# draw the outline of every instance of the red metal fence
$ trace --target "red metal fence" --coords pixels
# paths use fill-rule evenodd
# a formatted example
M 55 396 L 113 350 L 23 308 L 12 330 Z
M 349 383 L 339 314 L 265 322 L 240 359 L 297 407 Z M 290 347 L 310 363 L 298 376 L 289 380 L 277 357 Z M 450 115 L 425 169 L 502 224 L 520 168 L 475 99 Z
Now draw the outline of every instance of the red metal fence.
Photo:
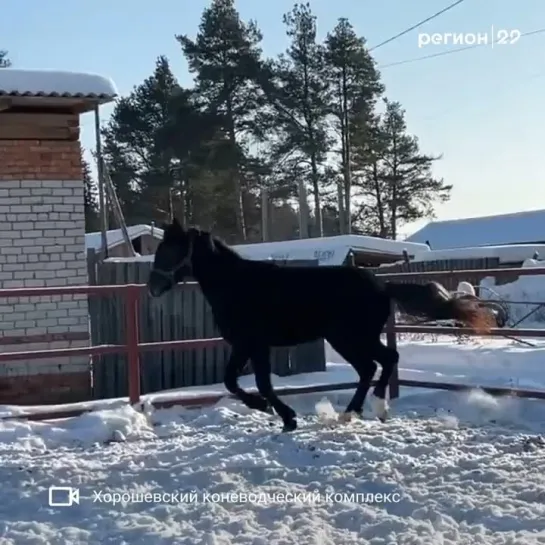
M 140 371 L 139 358 L 140 352 L 167 349 L 209 348 L 225 342 L 222 338 L 216 338 L 147 343 L 139 343 L 138 318 L 138 299 L 145 290 L 145 285 L 129 284 L 123 285 L 81 286 L 65 287 L 9 289 L 0 289 L 0 298 L 52 296 L 61 295 L 106 295 L 117 292 L 124 295 L 126 306 L 126 344 L 34 351 L 8 352 L 0 353 L 0 363 L 11 361 L 36 360 L 54 357 L 87 356 L 122 353 L 126 354 L 128 362 L 129 400 L 132 405 L 140 402 Z M 379 276 L 389 280 L 438 279 L 446 276 L 463 278 L 469 275 L 485 277 L 490 276 L 514 278 L 521 276 L 545 275 L 545 268 L 514 268 L 512 269 L 489 269 L 465 271 L 444 271 L 380 274 Z M 395 346 L 397 333 L 420 333 L 477 335 L 472 330 L 465 328 L 403 325 L 396 325 L 392 318 L 386 329 L 389 346 Z M 399 386 L 454 390 L 467 389 L 465 385 L 406 380 L 400 380 L 396 373 L 391 384 L 390 397 L 398 397 Z M 290 395 L 354 389 L 358 383 L 344 383 L 294 388 L 277 388 L 278 395 Z M 492 329 L 486 336 L 545 337 L 545 329 Z M 217 396 L 211 396 L 154 403 L 157 407 L 166 407 L 174 404 L 197 405 L 206 405 L 226 396 L 218 394 Z M 545 391 L 518 390 L 503 388 L 483 388 L 495 395 L 513 395 L 545 399 Z M 23 416 L 38 419 L 66 417 L 81 414 L 81 409 L 71 411 L 55 411 Z

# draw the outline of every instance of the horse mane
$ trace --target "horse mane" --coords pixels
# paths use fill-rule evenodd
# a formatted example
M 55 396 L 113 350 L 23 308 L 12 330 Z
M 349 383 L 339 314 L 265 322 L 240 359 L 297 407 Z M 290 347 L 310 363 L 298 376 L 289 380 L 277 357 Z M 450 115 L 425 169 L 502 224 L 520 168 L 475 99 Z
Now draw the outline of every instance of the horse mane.
M 192 227 L 193 230 L 201 235 L 207 236 L 213 252 L 214 252 L 226 258 L 244 265 L 250 264 L 252 266 L 260 266 L 264 264 L 270 265 L 266 262 L 257 260 L 249 259 L 243 256 L 224 241 L 223 239 L 207 230 L 203 230 L 197 227 Z
M 226 243 L 223 239 L 208 232 L 205 233 L 210 236 L 214 249 L 224 255 L 241 260 L 246 261 L 243 257 Z
M 274 262 L 266 260 L 265 261 L 252 259 L 245 257 L 219 237 L 203 231 L 205 233 L 210 237 L 214 251 L 232 263 L 238 263 L 239 266 L 263 269 L 274 268 L 278 266 Z

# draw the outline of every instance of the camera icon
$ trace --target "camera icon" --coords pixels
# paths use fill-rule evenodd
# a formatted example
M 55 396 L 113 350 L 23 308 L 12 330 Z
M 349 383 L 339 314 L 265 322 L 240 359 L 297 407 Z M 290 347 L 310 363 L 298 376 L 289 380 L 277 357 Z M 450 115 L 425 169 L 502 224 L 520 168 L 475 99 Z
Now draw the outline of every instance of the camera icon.
M 48 493 L 48 502 L 49 506 L 53 506 L 68 507 L 73 505 L 74 503 L 79 505 L 80 498 L 79 497 L 79 489 L 70 487 L 50 486 Z

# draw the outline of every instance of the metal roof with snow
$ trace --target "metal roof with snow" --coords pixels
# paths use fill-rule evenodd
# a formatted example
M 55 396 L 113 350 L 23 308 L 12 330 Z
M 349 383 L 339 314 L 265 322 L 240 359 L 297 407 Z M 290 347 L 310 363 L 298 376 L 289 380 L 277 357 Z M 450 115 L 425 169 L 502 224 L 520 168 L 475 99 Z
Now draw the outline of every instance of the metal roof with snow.
M 155 227 L 148 225 L 141 224 L 128 227 L 127 229 L 130 240 L 133 240 L 144 235 L 150 235 L 158 239 L 162 239 L 163 235 L 163 231 Z M 102 246 L 101 237 L 101 232 L 85 233 L 85 240 L 86 250 L 93 249 L 100 252 Z M 107 247 L 110 249 L 120 244 L 124 243 L 123 235 L 121 229 L 115 229 L 106 231 Z
M 545 242 L 545 210 L 536 210 L 508 214 L 453 220 L 431 222 L 406 239 L 408 242 L 421 243 L 429 242 L 432 250 L 442 250 L 458 248 L 507 245 L 512 244 L 533 244 Z
M 501 264 L 508 263 L 520 263 L 535 256 L 545 256 L 545 244 L 518 244 L 494 246 L 488 246 L 468 247 L 439 250 L 431 250 L 426 252 L 418 253 L 414 256 L 413 262 L 470 259 L 497 258 Z
M 112 80 L 106 77 L 95 74 L 60 71 L 26 70 L 6 68 L 0 70 L 0 96 L 7 97 L 33 97 L 93 99 L 110 102 L 119 94 Z
M 314 238 L 275 242 L 259 243 L 248 245 L 238 245 L 232 247 L 242 255 L 251 259 L 300 260 L 310 260 L 317 259 L 322 264 L 340 265 L 344 262 L 350 251 L 369 254 L 401 257 L 405 249 L 410 257 L 418 253 L 430 250 L 426 245 L 359 235 L 341 235 L 329 237 Z
M 247 259 L 264 260 L 270 259 L 279 260 L 317 260 L 322 265 L 342 265 L 351 251 L 380 256 L 390 256 L 401 258 L 405 249 L 410 257 L 430 250 L 425 244 L 414 243 L 403 241 L 397 241 L 359 235 L 341 235 L 329 237 L 302 239 L 275 242 L 259 243 L 231 246 L 234 250 Z M 108 261 L 153 261 L 153 255 L 147 255 L 134 258 L 124 258 L 112 257 Z M 157 236 L 162 236 L 162 230 L 154 228 Z M 98 243 L 100 247 L 100 234 L 98 234 Z

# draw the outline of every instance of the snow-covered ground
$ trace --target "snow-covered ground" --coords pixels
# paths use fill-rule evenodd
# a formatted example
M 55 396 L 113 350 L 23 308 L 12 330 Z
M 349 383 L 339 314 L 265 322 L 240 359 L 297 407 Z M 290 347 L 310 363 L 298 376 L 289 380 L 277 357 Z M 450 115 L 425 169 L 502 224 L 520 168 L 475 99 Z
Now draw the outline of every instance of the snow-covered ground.
M 352 391 L 285 398 L 300 414 L 299 428 L 294 434 L 279 434 L 279 419 L 247 410 L 236 401 L 225 400 L 211 408 L 194 410 L 174 409 L 137 413 L 121 399 L 97 406 L 103 408 L 74 419 L 38 423 L 12 420 L 0 422 L 0 476 L 2 500 L 0 504 L 0 545 L 48 544 L 327 545 L 371 544 L 379 545 L 545 544 L 545 428 L 545 402 L 530 400 L 494 399 L 478 390 L 458 393 L 402 389 L 402 397 L 392 403 L 392 418 L 383 425 L 367 409 L 365 417 L 348 423 L 335 423 L 336 411 L 344 410 Z M 475 340 L 461 345 L 441 336 L 434 341 L 407 338 L 401 346 L 401 377 L 475 384 L 545 388 L 545 342 L 534 341 L 534 348 L 503 340 Z M 331 350 L 327 373 L 275 379 L 274 385 L 354 381 L 355 373 Z M 73 486 L 72 506 L 49 506 L 49 491 L 51 486 Z M 224 390 L 219 386 L 192 388 L 186 395 Z M 1 407 L 3 415 L 17 412 L 14 407 Z M 252 376 L 240 380 L 244 386 L 254 385 Z M 55 491 L 51 499 L 61 501 L 62 491 Z M 178 396 L 180 391 L 149 397 Z

